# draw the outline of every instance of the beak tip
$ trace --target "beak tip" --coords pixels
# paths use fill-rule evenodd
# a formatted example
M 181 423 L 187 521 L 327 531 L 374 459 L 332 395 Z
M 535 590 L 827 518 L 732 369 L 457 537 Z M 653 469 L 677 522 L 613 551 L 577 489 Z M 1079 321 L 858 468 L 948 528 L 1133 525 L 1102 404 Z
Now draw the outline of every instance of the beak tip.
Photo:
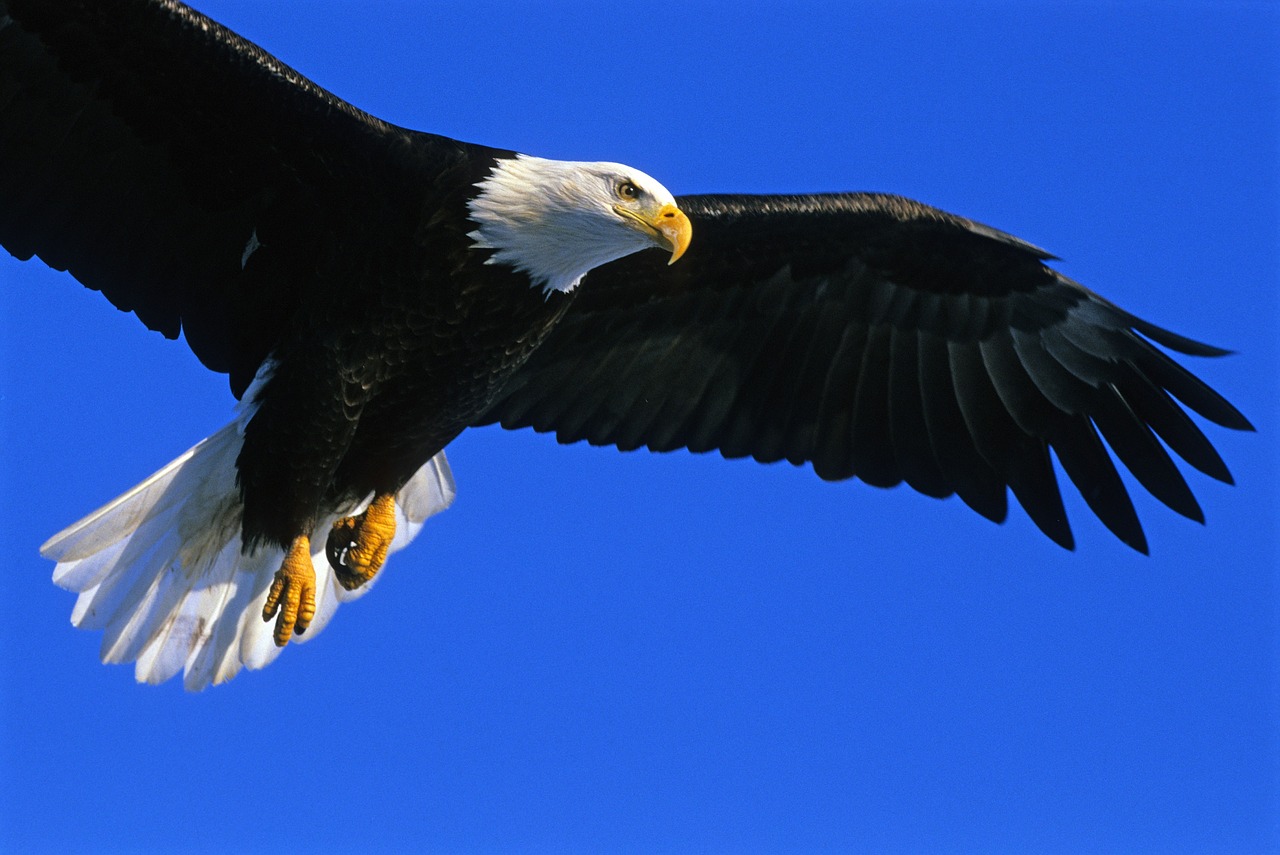
M 658 227 L 658 231 L 663 235 L 672 251 L 668 266 L 675 264 L 685 253 L 691 243 L 692 231 L 691 225 L 686 215 L 673 205 L 664 206 L 660 213 L 664 216 L 664 224 Z

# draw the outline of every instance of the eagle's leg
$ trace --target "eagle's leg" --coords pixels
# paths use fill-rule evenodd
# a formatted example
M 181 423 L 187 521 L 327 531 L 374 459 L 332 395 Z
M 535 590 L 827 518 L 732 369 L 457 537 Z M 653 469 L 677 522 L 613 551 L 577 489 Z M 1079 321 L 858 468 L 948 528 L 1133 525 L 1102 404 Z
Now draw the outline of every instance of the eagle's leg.
M 309 536 L 300 535 L 292 541 L 281 567 L 276 573 L 263 609 L 263 620 L 268 621 L 278 613 L 273 636 L 276 645 L 282 647 L 287 644 L 294 633 L 303 634 L 314 617 L 316 609 L 316 578 L 312 560 Z
M 396 530 L 395 497 L 394 493 L 378 493 L 365 511 L 358 515 L 341 519 L 334 523 L 326 544 L 326 554 L 337 579 L 346 590 L 353 590 L 367 583 L 382 567 Z

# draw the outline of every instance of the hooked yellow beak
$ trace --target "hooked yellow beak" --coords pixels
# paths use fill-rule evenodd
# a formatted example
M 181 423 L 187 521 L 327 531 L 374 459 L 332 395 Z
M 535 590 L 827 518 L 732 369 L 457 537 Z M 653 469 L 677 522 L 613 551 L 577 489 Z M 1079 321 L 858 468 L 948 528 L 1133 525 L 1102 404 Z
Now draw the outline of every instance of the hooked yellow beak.
M 673 204 L 667 204 L 660 209 L 651 225 L 664 240 L 672 252 L 668 265 L 673 264 L 685 253 L 691 241 L 692 233 L 692 226 L 687 216 Z
M 665 204 L 653 214 L 639 213 L 620 206 L 614 208 L 619 214 L 630 218 L 639 224 L 654 237 L 658 246 L 671 250 L 671 256 L 667 264 L 674 264 L 686 251 L 691 241 L 692 227 L 688 218 L 675 204 Z

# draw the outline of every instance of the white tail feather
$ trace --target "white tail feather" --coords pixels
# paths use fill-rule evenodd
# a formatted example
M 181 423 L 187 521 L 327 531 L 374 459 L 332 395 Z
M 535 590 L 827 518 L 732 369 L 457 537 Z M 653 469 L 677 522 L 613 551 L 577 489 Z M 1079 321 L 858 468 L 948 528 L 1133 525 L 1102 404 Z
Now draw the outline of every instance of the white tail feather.
M 79 628 L 104 630 L 101 657 L 106 664 L 136 661 L 135 674 L 139 682 L 161 683 L 184 671 L 184 687 L 193 691 L 231 679 L 243 666 L 254 670 L 270 663 L 280 653 L 271 636 L 272 624 L 262 621 L 261 610 L 274 574 L 283 560 L 282 549 L 265 547 L 244 555 L 240 533 L 241 511 L 234 469 L 248 412 L 177 458 L 139 485 L 46 541 L 40 554 L 57 562 L 52 581 L 79 594 L 71 620 Z M 427 518 L 451 505 L 456 489 L 443 451 L 427 462 L 397 494 L 397 530 L 388 554 L 407 546 Z M 309 641 L 325 627 L 340 603 L 357 599 L 373 585 L 346 592 L 337 581 L 324 554 L 324 534 L 336 519 L 361 507 L 338 509 L 317 524 L 313 560 L 317 582 L 317 612 L 307 632 L 294 640 Z

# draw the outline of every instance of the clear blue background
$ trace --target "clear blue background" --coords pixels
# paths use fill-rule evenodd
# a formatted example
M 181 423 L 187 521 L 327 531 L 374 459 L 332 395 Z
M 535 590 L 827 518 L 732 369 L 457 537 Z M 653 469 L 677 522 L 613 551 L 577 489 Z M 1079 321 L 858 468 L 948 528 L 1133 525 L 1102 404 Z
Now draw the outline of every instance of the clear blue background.
M 1240 352 L 1190 366 L 1234 400 L 1260 428 L 1257 436 L 1207 428 L 1240 482 L 1232 489 L 1189 471 L 1210 522 L 1203 528 L 1136 494 L 1154 555 L 1131 554 L 1068 495 L 1080 549 L 1067 554 L 1038 534 L 1019 509 L 999 528 L 953 501 L 818 480 L 806 469 L 564 446 L 530 432 L 470 431 L 450 449 L 460 496 L 389 568 L 372 596 L 344 608 L 321 637 L 260 671 L 200 694 L 134 685 L 131 670 L 97 663 L 98 636 L 68 626 L 74 596 L 54 587 L 36 548 L 49 535 L 133 484 L 232 416 L 225 380 L 86 289 L 37 265 L 0 260 L 3 459 L 0 619 L 0 850 L 495 851 L 1259 852 L 1277 845 L 1277 537 L 1280 17 L 1272 3 L 1078 3 L 636 4 L 578 9 L 561 4 L 208 3 L 205 10 L 351 102 L 400 124 L 558 158 L 623 160 L 657 176 L 675 192 L 869 190 L 896 191 L 1005 229 L 1063 256 L 1062 270 L 1150 320 Z

